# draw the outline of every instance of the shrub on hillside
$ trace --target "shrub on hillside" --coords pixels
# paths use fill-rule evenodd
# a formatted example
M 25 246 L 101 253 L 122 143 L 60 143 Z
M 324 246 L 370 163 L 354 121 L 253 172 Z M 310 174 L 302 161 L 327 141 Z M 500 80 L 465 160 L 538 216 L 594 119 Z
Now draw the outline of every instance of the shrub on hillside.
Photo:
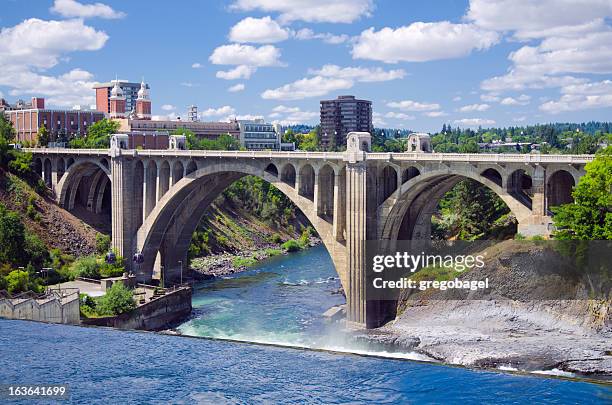
M 288 252 L 294 252 L 298 251 L 302 248 L 299 242 L 293 239 L 290 239 L 280 246 Z

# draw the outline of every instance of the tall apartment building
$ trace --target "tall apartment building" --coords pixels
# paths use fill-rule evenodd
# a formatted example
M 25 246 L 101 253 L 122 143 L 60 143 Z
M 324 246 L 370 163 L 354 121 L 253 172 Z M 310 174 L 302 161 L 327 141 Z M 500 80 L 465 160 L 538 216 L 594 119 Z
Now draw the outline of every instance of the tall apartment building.
M 96 92 L 96 110 L 109 114 L 111 113 L 111 103 L 112 91 L 116 83 L 119 86 L 125 99 L 125 111 L 127 114 L 136 109 L 136 102 L 138 97 L 138 93 L 141 88 L 141 83 L 131 82 L 124 80 L 112 80 L 109 82 L 103 83 L 99 83 L 93 86 Z M 146 90 L 148 91 L 150 87 L 146 84 Z
M 324 150 L 343 148 L 346 143 L 346 137 L 348 133 L 352 131 L 365 132 L 372 132 L 373 128 L 372 123 L 372 110 L 371 101 L 357 99 L 353 96 L 348 95 L 340 96 L 334 100 L 322 100 L 320 103 L 320 122 L 321 126 L 320 143 Z
M 84 109 L 49 109 L 45 108 L 44 98 L 33 97 L 31 102 L 27 103 L 21 100 L 12 105 L 8 103 L 3 99 L 0 99 L 0 113 L 4 113 L 8 120 L 11 121 L 16 133 L 16 142 L 22 143 L 26 142 L 34 144 L 37 140 L 37 134 L 40 127 L 44 126 L 48 130 L 50 142 L 65 142 L 75 136 L 84 136 L 87 132 L 87 128 L 92 124 L 103 119 L 105 117 L 104 113 L 92 110 Z

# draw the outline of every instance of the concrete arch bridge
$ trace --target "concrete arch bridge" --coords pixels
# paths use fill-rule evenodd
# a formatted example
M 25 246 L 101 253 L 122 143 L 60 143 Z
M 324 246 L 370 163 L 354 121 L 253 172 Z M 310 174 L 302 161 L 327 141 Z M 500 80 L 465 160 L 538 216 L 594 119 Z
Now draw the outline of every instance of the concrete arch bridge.
M 483 154 L 395 153 L 371 153 L 369 133 L 350 133 L 348 139 L 347 152 L 185 151 L 180 139 L 172 141 L 170 150 L 129 150 L 120 142 L 114 142 L 109 150 L 45 149 L 28 149 L 33 155 L 36 169 L 54 194 L 59 204 L 70 211 L 79 205 L 94 213 L 110 209 L 112 220 L 112 245 L 122 257 L 130 257 L 137 252 L 143 253 L 144 263 L 132 269 L 141 281 L 151 280 L 155 263 L 163 265 L 165 281 L 177 277 L 181 262 L 185 262 L 191 238 L 199 219 L 213 200 L 231 183 L 247 175 L 257 176 L 278 187 L 305 215 L 319 234 L 332 259 L 346 294 L 348 322 L 367 327 L 375 327 L 394 315 L 392 305 L 382 305 L 367 300 L 364 282 L 366 265 L 363 242 L 367 240 L 400 240 L 429 239 L 431 234 L 431 217 L 441 196 L 462 179 L 471 178 L 492 190 L 506 203 L 517 219 L 519 232 L 525 235 L 548 235 L 551 231 L 550 207 L 571 201 L 571 190 L 584 173 L 584 165 L 594 158 L 588 155 Z

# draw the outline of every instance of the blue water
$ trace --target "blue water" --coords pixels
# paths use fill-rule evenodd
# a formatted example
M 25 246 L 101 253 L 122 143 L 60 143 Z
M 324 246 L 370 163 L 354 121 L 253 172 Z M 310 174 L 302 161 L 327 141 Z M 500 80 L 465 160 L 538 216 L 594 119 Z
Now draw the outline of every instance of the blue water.
M 103 404 L 284 403 L 464 403 L 610 403 L 612 396 L 610 388 L 590 383 L 471 370 L 399 360 L 377 358 L 201 339 L 195 339 L 144 332 L 132 332 L 107 329 L 43 324 L 25 321 L 0 320 L 0 383 L 35 384 L 69 384 L 71 403 Z
M 68 384 L 72 403 L 103 404 L 282 403 L 530 403 L 612 403 L 611 386 L 546 377 L 471 370 L 436 364 L 350 354 L 163 335 L 154 333 L 43 324 L 33 322 L 0 320 L 0 384 Z M 355 345 L 333 325 L 326 325 L 319 315 L 332 305 L 345 302 L 343 296 L 331 294 L 340 286 L 324 248 L 319 247 L 295 255 L 273 258 L 242 274 L 197 285 L 194 295 L 194 316 L 178 328 L 184 334 L 274 343 L 314 348 L 318 347 L 355 352 L 371 352 L 376 350 Z M 414 358 L 414 354 L 377 352 L 381 355 Z
M 276 256 L 263 261 L 251 270 L 220 279 L 204 282 L 194 288 L 193 302 L 194 314 L 193 318 L 178 328 L 183 334 L 189 335 L 302 346 L 312 346 L 323 337 L 330 334 L 331 330 L 323 321 L 322 314 L 333 305 L 343 304 L 345 300 L 342 295 L 332 293 L 340 288 L 340 282 L 325 248 L 320 245 L 314 248 L 287 256 Z

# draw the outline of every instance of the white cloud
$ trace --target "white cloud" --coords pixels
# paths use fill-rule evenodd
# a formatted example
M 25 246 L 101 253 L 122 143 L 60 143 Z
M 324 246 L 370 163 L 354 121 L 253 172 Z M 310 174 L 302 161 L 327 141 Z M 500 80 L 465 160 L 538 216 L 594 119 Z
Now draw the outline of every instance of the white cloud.
M 562 112 L 574 111 L 588 109 L 612 107 L 612 81 L 608 80 L 597 82 L 592 82 L 576 85 L 565 86 L 561 90 L 563 94 L 558 100 L 547 101 L 540 106 L 540 110 L 550 113 L 555 114 Z
M 176 109 L 176 107 L 172 105 L 169 104 L 165 104 L 161 106 L 161 109 L 165 111 L 171 111 Z
M 554 114 L 562 112 L 572 111 L 596 108 L 607 108 L 612 107 L 612 94 L 600 95 L 574 95 L 566 94 L 556 101 L 548 101 L 540 106 L 540 110 Z
M 245 85 L 243 83 L 239 83 L 229 87 L 228 90 L 230 92 L 239 92 L 244 90 L 245 89 Z
M 288 38 L 290 33 L 288 29 L 282 27 L 269 16 L 261 18 L 248 17 L 242 20 L 232 27 L 229 34 L 230 41 L 244 43 L 244 42 L 259 43 L 273 43 L 283 41 Z
M 286 125 L 302 124 L 312 122 L 314 119 L 319 117 L 319 112 L 307 111 L 302 111 L 297 107 L 287 107 L 283 105 L 280 105 L 272 109 L 273 112 L 268 116 L 271 118 L 276 118 L 272 123 L 278 123 L 285 126 Z
M 436 110 L 440 109 L 440 105 L 436 103 L 424 103 L 418 102 L 411 100 L 402 100 L 404 101 L 390 102 L 386 104 L 389 107 L 407 111 L 427 111 Z
M 286 66 L 279 59 L 281 54 L 279 49 L 271 45 L 265 45 L 258 47 L 240 44 L 230 44 L 217 47 L 210 56 L 209 59 L 213 64 L 222 65 L 237 65 L 236 68 L 226 71 L 217 71 L 216 77 L 228 80 L 243 79 L 247 79 L 256 71 L 257 67 Z
M 572 35 L 593 28 L 597 21 L 612 14 L 612 3 L 608 0 L 583 0 L 579 1 L 569 0 L 498 0 L 494 1 L 486 0 L 470 0 L 470 4 L 466 19 L 483 28 L 498 31 L 514 31 L 514 36 L 519 39 L 537 38 L 546 37 L 563 33 Z
M 245 115 L 231 115 L 227 117 L 226 116 L 226 121 L 229 121 L 233 119 L 240 120 L 257 120 L 265 118 L 261 115 L 257 115 L 247 114 Z
M 56 66 L 64 53 L 78 51 L 91 51 L 101 49 L 109 38 L 106 33 L 85 25 L 82 20 L 48 21 L 32 18 L 24 21 L 14 27 L 4 28 L 0 31 L 0 65 L 29 66 L 41 69 L 47 69 Z
M 50 10 L 51 12 L 56 13 L 64 17 L 71 18 L 90 18 L 95 17 L 107 19 L 116 19 L 125 17 L 125 13 L 113 10 L 110 6 L 102 3 L 87 4 L 87 5 L 78 2 L 74 0 L 56 0 Z
M 191 66 L 192 68 L 197 69 L 201 68 L 204 66 L 200 63 L 193 63 Z
M 513 118 L 513 121 L 516 122 L 523 122 L 527 119 L 526 118 L 525 116 L 519 116 L 521 117 L 517 117 Z
M 377 60 L 389 63 L 396 63 L 400 61 L 417 62 L 463 57 L 468 55 L 474 50 L 484 50 L 497 43 L 499 36 L 496 32 L 483 30 L 471 24 L 454 24 L 447 21 L 429 23 L 417 22 L 394 29 L 386 27 L 378 31 L 370 28 L 362 32 L 353 45 L 352 54 L 353 58 Z
M 403 120 L 414 120 L 415 118 L 416 117 L 403 113 L 392 112 L 388 112 L 383 116 L 386 118 L 396 119 Z
M 382 114 L 374 111 L 372 114 L 373 118 L 373 125 L 380 128 L 380 127 L 384 127 L 388 125 L 388 123 L 382 119 Z
M 481 100 L 487 102 L 497 102 L 501 99 L 500 98 L 497 93 L 491 93 L 489 94 L 481 94 L 480 97 Z
M 460 96 L 454 96 L 452 100 L 456 102 L 461 101 L 462 99 L 462 97 Z
M 422 114 L 428 117 L 435 118 L 445 116 L 449 115 L 448 114 L 442 111 L 428 111 L 430 112 L 425 112 Z
M 199 87 L 199 85 L 198 83 L 188 82 L 181 82 L 180 84 L 181 86 L 190 88 L 195 87 Z
M 523 94 L 516 98 L 511 97 L 507 97 L 501 100 L 500 104 L 509 106 L 524 105 L 528 105 L 530 101 L 531 97 L 527 95 Z
M 151 120 L 156 121 L 162 121 L 175 120 L 179 117 L 175 112 L 171 112 L 171 113 L 164 115 L 153 115 L 151 116 Z
M 563 87 L 561 91 L 566 94 L 581 94 L 585 95 L 594 94 L 612 94 L 612 80 L 604 80 L 599 82 L 591 82 L 582 84 L 578 84 L 570 85 Z
M 344 34 L 337 35 L 329 33 L 316 33 L 312 30 L 308 28 L 304 28 L 297 31 L 294 35 L 295 38 L 299 40 L 306 40 L 319 39 L 326 43 L 331 44 L 340 44 L 348 41 L 350 38 L 348 35 Z
M 235 109 L 230 106 L 226 105 L 218 108 L 209 108 L 206 110 L 201 112 L 199 116 L 206 117 L 217 117 L 225 115 L 231 115 L 235 114 Z
M 373 69 L 360 67 L 347 67 L 343 68 L 339 66 L 328 64 L 317 70 L 309 70 L 310 74 L 328 77 L 332 77 L 348 79 L 354 79 L 360 82 L 378 82 L 399 79 L 405 77 L 406 73 L 403 69 L 399 69 L 386 71 L 379 67 Z
M 331 77 L 335 77 L 345 79 L 354 79 L 360 82 L 382 82 L 390 80 L 401 79 L 405 77 L 407 72 L 403 69 L 385 70 L 379 67 L 373 69 L 360 67 L 347 67 L 343 68 L 336 65 L 324 65 L 321 69 L 308 71 L 310 74 Z
M 351 23 L 363 16 L 369 16 L 374 8 L 373 0 L 336 0 L 332 1 L 326 0 L 236 0 L 230 7 L 242 11 L 248 11 L 259 10 L 265 12 L 273 12 L 280 13 L 279 20 L 284 23 L 295 21 L 339 23 Z
M 279 60 L 280 56 L 280 50 L 272 45 L 265 45 L 258 47 L 248 45 L 236 44 L 230 44 L 217 47 L 209 58 L 213 64 L 224 65 L 242 65 L 259 67 L 270 66 L 278 66 L 282 64 Z
M 473 118 L 466 118 L 462 119 L 454 120 L 454 123 L 460 125 L 460 126 L 473 127 L 485 125 L 491 125 L 495 124 L 495 121 L 491 119 Z
M 336 90 L 353 88 L 355 82 L 379 82 L 400 79 L 407 75 L 403 69 L 390 70 L 386 71 L 379 67 L 375 68 L 351 67 L 342 67 L 335 65 L 328 64 L 319 69 L 311 69 L 307 72 L 314 77 L 304 78 L 289 84 L 273 89 L 268 89 L 261 94 L 264 99 L 295 100 L 310 97 L 322 96 Z
M 277 88 L 265 90 L 260 96 L 265 99 L 288 100 L 296 100 L 311 97 L 323 96 L 333 91 L 347 89 L 351 88 L 354 83 L 352 80 L 341 78 L 318 76 L 308 78 L 304 78 Z
M 488 110 L 491 106 L 487 104 L 472 104 L 470 105 L 466 105 L 458 109 L 458 111 L 463 112 L 484 111 Z
M 540 89 L 558 87 L 574 84 L 586 83 L 586 79 L 577 78 L 569 75 L 559 76 L 550 76 L 543 74 L 534 74 L 523 72 L 516 70 L 512 70 L 507 74 L 502 76 L 498 76 L 484 80 L 481 84 L 481 88 L 486 91 L 492 91 L 497 92 L 511 90 L 518 91 L 528 89 Z
M 277 106 L 272 109 L 273 113 L 292 113 L 299 112 L 301 108 L 297 107 L 289 107 L 282 105 L 278 105 L 280 106 Z
M 612 60 L 609 56 L 612 52 L 612 27 L 607 23 L 612 15 L 612 0 L 586 0 L 578 2 L 567 0 L 544 0 L 540 1 L 514 0 L 500 0 L 493 2 L 481 0 L 472 0 L 467 18 L 482 27 L 511 32 L 519 40 L 535 39 L 540 42 L 530 43 L 509 54 L 508 58 L 512 64 L 505 75 L 493 77 L 482 82 L 480 87 L 488 91 L 522 90 L 531 88 L 536 89 L 566 86 L 585 83 L 586 79 L 576 76 L 580 74 L 612 74 Z
M 70 107 L 77 104 L 90 105 L 96 101 L 91 88 L 95 83 L 91 73 L 79 68 L 74 68 L 68 72 L 56 76 L 44 74 L 45 70 L 55 67 L 71 52 L 80 51 L 93 51 L 101 49 L 109 38 L 107 34 L 84 24 L 82 20 L 48 21 L 33 18 L 28 19 L 13 27 L 3 28 L 0 33 L 0 86 L 10 87 L 10 95 L 34 94 L 47 97 L 47 104 L 62 107 Z
M 254 72 L 255 72 L 257 68 L 249 66 L 244 65 L 240 65 L 235 68 L 231 69 L 227 71 L 220 71 L 216 72 L 216 77 L 227 80 L 249 79 Z

